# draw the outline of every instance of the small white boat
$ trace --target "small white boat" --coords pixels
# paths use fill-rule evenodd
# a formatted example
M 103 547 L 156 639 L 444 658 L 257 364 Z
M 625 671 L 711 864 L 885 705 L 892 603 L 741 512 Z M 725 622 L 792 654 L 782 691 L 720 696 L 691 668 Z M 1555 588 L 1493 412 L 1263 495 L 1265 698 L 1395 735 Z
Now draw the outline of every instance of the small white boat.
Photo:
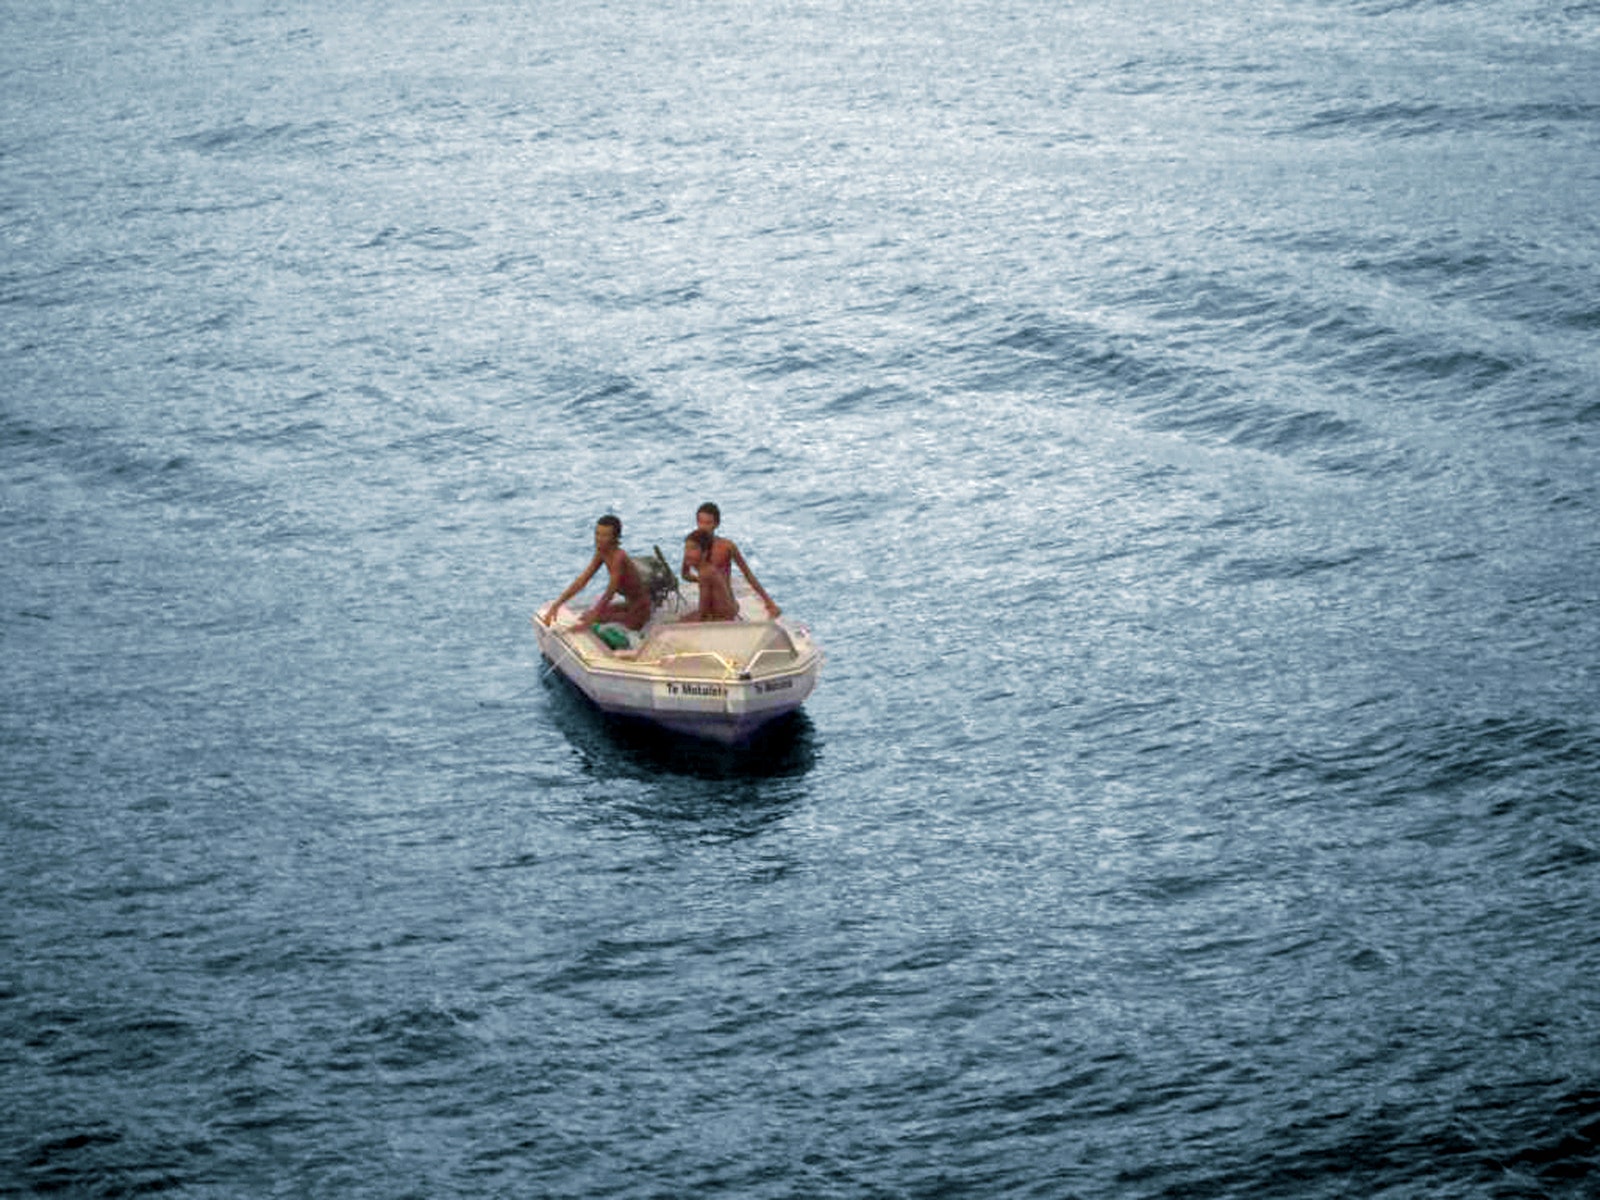
M 674 598 L 656 610 L 642 631 L 628 635 L 628 647 L 614 649 L 592 629 L 576 630 L 580 612 L 564 605 L 549 626 L 532 616 L 542 656 L 604 713 L 650 721 L 672 731 L 730 744 L 745 740 L 764 725 L 799 708 L 814 688 L 825 656 L 807 628 L 783 618 L 769 619 L 751 599 L 741 597 L 741 619 L 733 621 L 695 622 L 680 619 L 687 609 Z M 602 627 L 615 639 L 620 626 Z

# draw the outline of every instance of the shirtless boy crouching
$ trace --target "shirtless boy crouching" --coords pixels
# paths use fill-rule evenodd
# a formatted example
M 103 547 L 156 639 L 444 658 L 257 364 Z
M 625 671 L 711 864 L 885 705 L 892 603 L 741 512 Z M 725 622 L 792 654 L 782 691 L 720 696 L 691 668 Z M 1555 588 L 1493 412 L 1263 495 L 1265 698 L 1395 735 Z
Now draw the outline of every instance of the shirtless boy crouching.
M 770 619 L 776 619 L 781 613 L 781 609 L 760 584 L 736 544 L 730 539 L 717 536 L 716 531 L 720 523 L 720 511 L 716 503 L 706 502 L 696 512 L 697 534 L 703 534 L 706 540 L 699 540 L 692 534 L 685 544 L 685 557 L 680 571 L 685 581 L 701 583 L 702 613 L 706 604 L 705 578 L 714 574 L 720 576 L 720 585 L 713 581 L 712 588 L 719 594 L 724 588 L 732 611 L 731 616 L 710 618 L 700 615 L 696 619 L 736 619 L 739 607 L 732 594 L 731 575 L 733 564 L 738 566 L 752 589 L 763 603 Z M 701 549 L 699 560 L 690 562 L 690 541 Z
M 597 520 L 594 535 L 595 551 L 587 567 L 539 618 L 548 627 L 564 603 L 582 591 L 603 563 L 608 570 L 608 585 L 600 600 L 584 612 L 574 628 L 581 629 L 604 623 L 617 623 L 633 631 L 641 630 L 651 615 L 650 595 L 638 569 L 621 547 L 622 522 L 618 517 L 608 514 Z
M 682 621 L 732 621 L 738 619 L 739 608 L 726 573 L 718 570 L 709 563 L 714 541 L 711 534 L 702 529 L 697 529 L 686 536 L 684 547 L 683 574 L 685 579 L 699 583 L 699 602 L 697 611 L 682 617 Z

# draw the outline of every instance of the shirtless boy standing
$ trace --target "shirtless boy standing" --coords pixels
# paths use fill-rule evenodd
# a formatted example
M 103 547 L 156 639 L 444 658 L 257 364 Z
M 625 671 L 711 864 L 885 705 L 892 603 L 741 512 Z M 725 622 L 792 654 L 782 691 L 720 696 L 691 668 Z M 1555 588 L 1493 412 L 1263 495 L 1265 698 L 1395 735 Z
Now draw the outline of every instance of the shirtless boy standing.
M 701 564 L 690 564 L 687 553 L 681 569 L 684 580 L 698 583 L 701 570 L 717 570 L 727 580 L 731 594 L 731 566 L 737 564 L 754 592 L 761 598 L 770 617 L 776 619 L 782 612 L 756 578 L 733 540 L 717 536 L 715 531 L 720 524 L 720 510 L 715 503 L 708 502 L 700 505 L 696 515 L 697 528 L 712 538 L 709 552 Z
M 587 567 L 562 594 L 540 617 L 548 627 L 564 603 L 582 591 L 603 563 L 608 570 L 608 585 L 600 600 L 583 613 L 575 628 L 580 629 L 607 622 L 619 623 L 629 629 L 638 630 L 648 621 L 651 611 L 650 596 L 638 570 L 621 547 L 622 522 L 618 517 L 608 514 L 600 518 L 595 527 L 594 539 L 595 551 Z M 620 593 L 622 600 L 613 600 Z

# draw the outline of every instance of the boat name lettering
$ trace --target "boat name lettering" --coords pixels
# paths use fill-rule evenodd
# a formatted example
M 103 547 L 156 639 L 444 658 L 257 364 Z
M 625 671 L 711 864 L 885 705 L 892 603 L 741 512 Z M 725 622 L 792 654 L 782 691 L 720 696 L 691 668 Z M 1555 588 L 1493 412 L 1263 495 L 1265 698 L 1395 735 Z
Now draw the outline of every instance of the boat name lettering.
M 668 686 L 669 694 L 674 695 L 709 697 L 721 697 L 726 695 L 726 690 L 722 685 L 716 684 L 684 683 L 669 682 Z
M 757 682 L 756 690 L 761 693 L 768 693 L 791 689 L 795 682 L 791 679 L 783 679 L 779 680 Z

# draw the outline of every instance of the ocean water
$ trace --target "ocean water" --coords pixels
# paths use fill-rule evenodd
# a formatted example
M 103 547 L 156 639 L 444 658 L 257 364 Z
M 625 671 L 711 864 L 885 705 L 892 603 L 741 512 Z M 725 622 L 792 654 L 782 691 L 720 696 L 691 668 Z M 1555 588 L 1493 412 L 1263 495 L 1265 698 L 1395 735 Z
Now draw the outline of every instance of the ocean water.
M 32 2 L 0 10 L 0 1139 L 0 1194 L 351 1197 L 1584 1197 L 1600 1182 L 1600 4 L 1554 0 L 1269 0 L 1260 4 L 1015 0 L 417 4 Z M 631 548 L 674 547 L 708 498 L 786 613 L 810 624 L 830 658 L 803 717 L 733 753 L 614 729 L 543 671 L 527 620 L 584 566 L 595 516 L 618 512 Z

